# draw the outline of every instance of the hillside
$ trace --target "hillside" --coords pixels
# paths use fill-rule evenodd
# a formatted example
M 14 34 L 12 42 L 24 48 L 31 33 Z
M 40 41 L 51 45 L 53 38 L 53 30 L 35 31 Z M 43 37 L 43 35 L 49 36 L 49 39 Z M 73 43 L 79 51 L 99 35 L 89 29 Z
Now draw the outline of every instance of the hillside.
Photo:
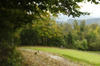
M 100 18 L 94 18 L 82 19 L 74 19 L 70 18 L 72 19 L 67 19 L 67 21 L 57 21 L 57 23 L 63 23 L 68 22 L 69 24 L 73 24 L 73 21 L 76 20 L 77 20 L 79 24 L 81 24 L 79 23 L 83 20 L 85 20 L 87 25 L 90 24 L 96 23 L 100 25 Z
M 19 50 L 21 53 L 24 60 L 24 64 L 27 64 L 27 66 L 31 66 L 35 64 L 35 65 L 44 66 L 52 66 L 50 65 L 55 66 L 60 66 L 58 65 L 63 66 L 100 66 L 100 54 L 99 50 L 98 52 L 94 51 L 96 52 L 92 51 L 85 51 L 75 50 L 63 48 L 51 47 L 45 47 L 41 46 L 43 47 L 29 46 L 25 46 L 27 47 L 18 47 L 17 50 Z
M 19 51 L 20 51 L 21 54 L 23 59 L 23 64 L 22 62 L 23 66 L 82 66 L 80 64 L 73 62 L 68 59 L 62 58 L 64 57 L 59 56 L 56 54 L 51 53 L 47 52 L 39 51 L 40 50 L 36 51 L 38 50 L 28 49 L 29 47 L 28 48 L 22 47 L 16 49 Z
M 87 21 L 86 22 L 86 24 L 91 24 L 96 23 L 100 25 L 100 18 L 90 18 L 88 19 L 76 19 L 79 23 L 83 20 Z M 68 19 L 67 22 L 71 24 L 72 24 L 75 19 Z

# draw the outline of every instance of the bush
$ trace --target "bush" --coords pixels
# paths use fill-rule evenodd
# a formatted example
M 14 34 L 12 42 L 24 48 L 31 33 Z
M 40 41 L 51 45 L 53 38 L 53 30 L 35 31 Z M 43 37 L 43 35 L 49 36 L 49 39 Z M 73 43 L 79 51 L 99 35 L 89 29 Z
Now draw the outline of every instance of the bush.
M 74 36 L 70 31 L 67 35 L 66 33 L 66 37 L 65 35 L 64 39 L 66 43 L 66 48 L 73 48 L 74 41 L 75 39 L 74 40 Z
M 88 48 L 87 44 L 87 40 L 85 39 L 81 40 L 83 41 L 76 40 L 78 41 L 75 41 L 74 46 L 75 44 L 75 48 L 82 50 L 87 50 Z
M 61 45 L 65 46 L 65 39 L 64 41 L 63 37 L 52 37 L 54 38 L 50 38 L 47 43 L 47 46 L 53 46 L 60 47 Z
M 35 41 L 34 36 L 35 38 L 34 31 L 31 29 L 25 29 L 21 31 L 20 36 L 21 45 L 33 45 L 34 43 L 34 39 Z
M 98 50 L 99 52 L 100 48 L 100 35 L 97 35 L 97 36 L 93 43 L 89 44 L 90 48 L 90 50 Z
M 0 44 L 0 66 L 20 66 L 21 64 L 21 58 L 20 53 L 15 50 L 15 46 L 13 46 L 6 44 Z

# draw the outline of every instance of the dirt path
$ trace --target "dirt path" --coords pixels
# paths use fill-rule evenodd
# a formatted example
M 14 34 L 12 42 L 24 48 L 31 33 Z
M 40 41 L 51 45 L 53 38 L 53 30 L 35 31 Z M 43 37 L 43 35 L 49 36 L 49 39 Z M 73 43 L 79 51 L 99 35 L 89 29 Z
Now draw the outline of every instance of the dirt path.
M 24 59 L 23 63 L 24 65 L 25 66 L 81 66 L 73 62 L 70 62 L 70 61 L 63 58 L 59 56 L 51 54 L 51 53 L 44 52 L 42 51 L 38 51 L 31 49 L 18 48 L 17 50 L 19 50 L 21 52 Z

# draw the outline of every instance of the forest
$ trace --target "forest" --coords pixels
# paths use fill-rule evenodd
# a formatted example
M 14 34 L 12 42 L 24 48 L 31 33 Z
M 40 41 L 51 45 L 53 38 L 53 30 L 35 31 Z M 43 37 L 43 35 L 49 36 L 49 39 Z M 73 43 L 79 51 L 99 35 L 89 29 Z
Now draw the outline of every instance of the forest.
M 60 47 L 61 45 L 65 47 L 66 48 L 76 49 L 83 50 L 91 50 L 91 51 L 95 50 L 99 51 L 100 49 L 100 43 L 99 45 L 100 41 L 99 43 L 100 32 L 99 34 L 100 30 L 100 26 L 98 24 L 94 23 L 95 24 L 86 25 L 86 24 L 85 20 L 82 20 L 79 25 L 77 21 L 78 20 L 74 20 L 73 24 L 70 24 L 66 22 L 67 23 L 58 23 L 57 25 L 57 23 L 54 19 L 50 18 L 52 19 L 48 18 L 50 19 L 36 21 L 31 24 L 29 24 L 23 28 L 22 28 L 19 37 L 20 35 L 20 39 L 19 40 L 21 45 L 24 45 L 29 46 L 27 45 L 36 46 L 51 46 Z

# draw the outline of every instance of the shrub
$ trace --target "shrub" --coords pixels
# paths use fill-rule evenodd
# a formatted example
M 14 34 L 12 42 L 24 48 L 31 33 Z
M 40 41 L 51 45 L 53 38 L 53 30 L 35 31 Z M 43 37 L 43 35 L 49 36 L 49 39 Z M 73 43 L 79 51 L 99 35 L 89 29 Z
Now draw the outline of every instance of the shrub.
M 100 50 L 100 35 L 97 35 L 97 36 L 93 43 L 89 44 L 90 48 L 90 50 Z
M 35 38 L 33 37 L 35 37 L 34 32 L 32 29 L 25 29 L 21 31 L 20 36 L 21 45 L 33 45 L 34 43 Z
M 88 48 L 87 44 L 87 40 L 85 39 L 84 39 L 80 41 L 79 40 L 75 41 L 74 46 L 75 44 L 75 48 L 82 50 L 87 50 Z
M 20 53 L 15 50 L 15 46 L 13 46 L 6 44 L 0 44 L 0 66 L 20 66 L 21 64 L 21 58 Z

